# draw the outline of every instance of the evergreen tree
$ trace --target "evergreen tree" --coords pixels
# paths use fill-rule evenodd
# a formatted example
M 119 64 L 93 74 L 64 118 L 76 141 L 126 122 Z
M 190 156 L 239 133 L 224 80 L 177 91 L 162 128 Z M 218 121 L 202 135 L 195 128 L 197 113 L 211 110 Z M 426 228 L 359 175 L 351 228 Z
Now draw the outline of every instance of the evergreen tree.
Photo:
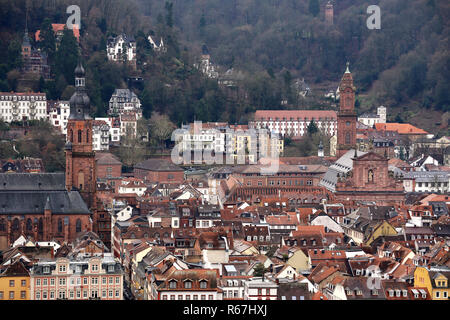
M 173 26 L 173 3 L 171 2 L 167 2 L 165 3 L 166 15 L 166 25 L 170 28 L 174 27 Z
M 73 83 L 74 79 L 74 71 L 77 65 L 79 52 L 78 51 L 78 44 L 72 30 L 68 29 L 65 26 L 59 48 L 56 54 L 55 65 L 57 74 L 62 74 L 64 77 L 67 83 Z
M 307 126 L 308 133 L 310 136 L 318 132 L 319 129 L 318 128 L 313 119 L 308 126 L 308 128 Z
M 47 53 L 49 58 L 52 60 L 56 50 L 56 40 L 54 32 L 52 26 L 50 18 L 46 18 L 43 22 L 40 28 L 40 42 L 39 44 L 41 49 Z
M 319 0 L 309 0 L 309 12 L 315 17 L 319 14 L 320 10 Z

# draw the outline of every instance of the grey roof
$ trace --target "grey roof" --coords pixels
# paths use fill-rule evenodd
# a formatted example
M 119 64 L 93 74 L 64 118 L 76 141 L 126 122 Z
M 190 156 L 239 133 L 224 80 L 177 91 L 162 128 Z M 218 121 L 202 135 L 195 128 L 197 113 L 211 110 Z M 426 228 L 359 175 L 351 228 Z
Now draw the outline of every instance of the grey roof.
M 90 211 L 81 197 L 78 191 L 55 191 L 53 192 L 0 192 L 0 215 L 7 214 L 43 214 L 46 207 L 51 209 L 52 214 L 90 214 Z
M 183 169 L 174 164 L 169 160 L 159 159 L 149 159 L 137 164 L 136 164 L 134 168 L 152 171 L 184 171 Z
M 137 96 L 134 92 L 129 89 L 115 89 L 115 90 L 111 98 L 111 99 L 115 97 L 125 98 L 129 101 L 131 101 L 132 98 L 137 98 Z
M 0 192 L 21 191 L 32 191 L 36 192 L 45 191 L 65 191 L 65 173 L 45 173 L 41 174 L 21 173 L 9 173 L 7 174 L 0 174 Z
M 330 166 L 324 176 L 320 181 L 319 185 L 324 187 L 331 191 L 335 192 L 335 187 L 338 180 L 338 174 L 345 174 L 353 169 L 353 162 L 352 158 L 353 158 L 355 154 L 355 150 L 351 149 L 339 158 L 335 163 Z M 356 151 L 358 157 L 366 154 L 368 152 Z
M 410 171 L 404 173 L 404 178 L 409 179 L 415 179 L 417 183 L 418 182 L 449 182 L 450 180 L 450 172 L 442 171 Z

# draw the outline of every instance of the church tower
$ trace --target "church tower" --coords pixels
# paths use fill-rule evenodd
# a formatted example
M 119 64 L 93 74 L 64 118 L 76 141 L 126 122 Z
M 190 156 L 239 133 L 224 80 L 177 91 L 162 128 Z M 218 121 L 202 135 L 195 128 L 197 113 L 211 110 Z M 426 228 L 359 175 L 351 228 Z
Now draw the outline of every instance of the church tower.
M 95 199 L 96 185 L 95 156 L 93 149 L 92 137 L 93 133 L 92 131 L 93 121 L 89 114 L 90 108 L 90 100 L 86 93 L 85 82 L 85 71 L 80 61 L 75 70 L 75 84 L 76 90 L 70 100 L 70 114 L 67 126 L 67 135 L 65 148 L 66 156 L 66 189 L 69 191 L 74 190 L 78 190 L 84 201 L 91 210 L 95 207 L 96 203 Z
M 332 26 L 334 23 L 334 13 L 333 4 L 330 2 L 332 1 L 328 1 L 325 8 L 325 20 L 327 25 Z
M 32 49 L 29 37 L 28 30 L 28 3 L 27 1 L 26 16 L 25 27 L 25 31 L 23 39 L 21 48 L 22 50 L 22 60 L 23 58 L 25 64 L 27 63 L 29 58 L 30 58 L 31 53 L 31 49 Z
M 356 88 L 353 84 L 353 80 L 351 72 L 349 70 L 349 64 L 347 61 L 347 68 L 343 76 L 339 87 L 340 95 L 340 105 L 338 113 L 337 126 L 337 152 L 336 156 L 339 158 L 348 151 L 352 149 L 356 149 L 356 123 L 357 119 L 355 109 L 355 92 Z

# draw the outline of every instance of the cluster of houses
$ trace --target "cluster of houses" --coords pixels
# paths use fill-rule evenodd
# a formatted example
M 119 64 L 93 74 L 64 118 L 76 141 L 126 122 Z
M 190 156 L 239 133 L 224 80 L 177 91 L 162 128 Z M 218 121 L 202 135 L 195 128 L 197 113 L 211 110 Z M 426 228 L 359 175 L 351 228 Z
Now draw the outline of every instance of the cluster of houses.
M 316 157 L 277 157 L 275 171 L 267 171 L 263 158 L 236 163 L 207 166 L 177 165 L 169 158 L 150 158 L 124 170 L 121 161 L 111 153 L 96 147 L 106 145 L 102 138 L 119 137 L 134 130 L 131 117 L 140 117 L 140 102 L 132 92 L 116 90 L 110 102 L 108 118 L 91 119 L 83 66 L 79 63 L 75 71 L 76 90 L 68 104 L 49 114 L 67 134 L 65 147 L 66 163 L 65 173 L 45 173 L 33 171 L 41 164 L 35 159 L 2 161 L 0 177 L 0 300 L 85 300 L 89 299 L 116 300 L 128 299 L 147 300 L 449 300 L 450 199 L 447 137 L 432 140 L 427 132 L 407 124 L 380 122 L 367 125 L 358 121 L 354 108 L 356 88 L 348 64 L 340 85 L 340 107 L 338 111 L 258 111 L 254 122 L 243 128 L 210 122 L 200 129 L 194 124 L 184 127 L 176 142 L 185 150 L 195 149 L 236 154 L 253 148 L 255 141 L 249 129 L 268 129 L 269 133 L 295 137 L 305 135 L 305 125 L 313 119 L 321 130 L 336 139 L 334 154 L 325 156 L 322 147 Z M 32 101 L 13 94 L 4 101 L 1 94 L 0 108 L 8 109 L 12 103 L 20 110 L 27 110 Z M 258 138 L 258 143 L 279 151 L 285 147 L 282 143 L 265 141 Z M 47 111 L 47 101 L 35 94 L 35 109 Z

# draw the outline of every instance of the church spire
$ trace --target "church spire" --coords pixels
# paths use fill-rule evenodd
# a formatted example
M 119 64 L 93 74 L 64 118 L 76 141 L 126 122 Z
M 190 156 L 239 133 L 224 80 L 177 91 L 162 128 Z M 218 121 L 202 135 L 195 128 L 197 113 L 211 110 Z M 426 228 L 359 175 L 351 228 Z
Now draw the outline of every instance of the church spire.
M 29 37 L 28 32 L 28 1 L 26 4 L 26 9 L 25 26 L 25 30 L 23 40 L 22 46 L 31 46 Z
M 75 76 L 75 83 L 76 91 L 72 96 L 70 100 L 70 114 L 69 119 L 83 120 L 92 119 L 89 115 L 90 111 L 90 100 L 86 92 L 85 83 L 85 70 L 81 62 L 81 57 L 79 56 L 77 67 L 76 67 L 74 72 Z

